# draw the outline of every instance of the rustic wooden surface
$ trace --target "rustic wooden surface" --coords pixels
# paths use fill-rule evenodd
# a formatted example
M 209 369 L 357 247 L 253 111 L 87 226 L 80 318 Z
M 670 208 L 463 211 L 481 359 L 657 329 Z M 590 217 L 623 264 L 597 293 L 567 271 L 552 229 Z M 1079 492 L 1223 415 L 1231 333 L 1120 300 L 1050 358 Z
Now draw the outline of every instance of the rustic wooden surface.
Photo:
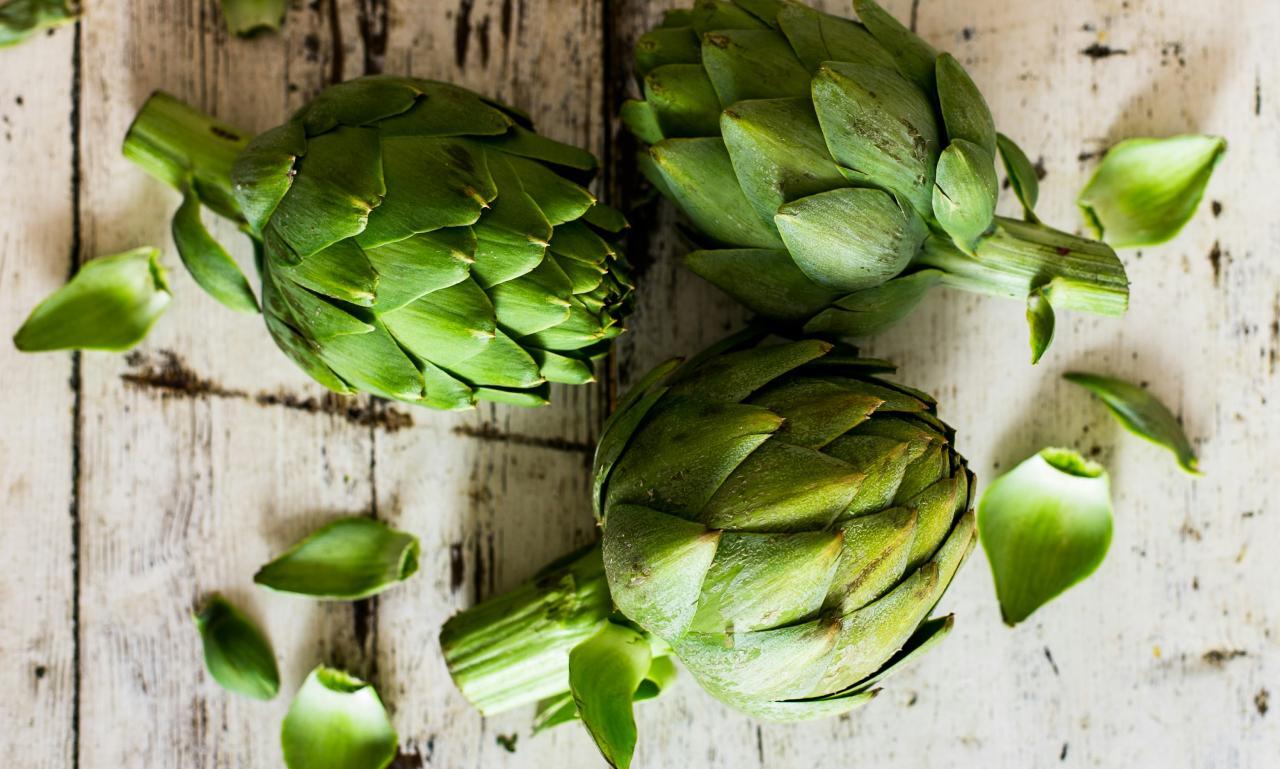
M 742 321 L 740 310 L 678 266 L 671 209 L 643 203 L 614 109 L 630 86 L 627 51 L 665 4 L 587 0 L 295 0 L 282 35 L 247 41 L 226 38 L 214 0 L 90 1 L 84 21 L 0 54 L 0 333 L 11 335 L 31 306 L 85 259 L 143 244 L 162 245 L 176 267 L 166 223 L 178 197 L 123 160 L 118 148 L 132 113 L 150 91 L 161 87 L 250 130 L 269 128 L 325 84 L 379 70 L 456 81 L 523 106 L 550 136 L 590 147 L 607 160 L 599 191 L 636 212 L 632 254 L 641 278 L 640 309 L 598 386 L 558 390 L 554 407 L 536 411 L 490 406 L 459 416 L 329 399 L 277 353 L 256 319 L 224 312 L 175 269 L 175 305 L 135 356 L 23 356 L 0 344 L 4 399 L 0 403 L 0 731 L 10 764 L 22 767 L 277 767 L 279 721 L 304 673 L 319 661 L 342 665 L 375 681 L 402 735 L 398 767 L 601 767 L 589 738 L 572 726 L 530 739 L 528 711 L 481 720 L 450 686 L 434 637 L 450 613 L 523 579 L 548 559 L 594 536 L 586 497 L 589 451 L 611 395 L 663 358 L 693 352 Z M 1014 631 L 1000 623 L 985 562 L 976 554 L 945 601 L 959 616 L 954 636 L 867 708 L 844 718 L 793 726 L 759 725 L 724 708 L 685 677 L 668 698 L 641 708 L 638 767 L 941 766 L 1276 767 L 1279 749 L 1280 673 L 1280 506 L 1273 498 L 1280 467 L 1280 232 L 1274 187 L 1280 175 L 1279 4 L 1272 0 L 1081 0 L 892 0 L 886 6 L 969 66 L 1004 129 L 1044 168 L 1041 216 L 1069 230 L 1080 223 L 1071 201 L 1104 148 L 1123 137 L 1197 131 L 1225 135 L 1232 146 L 1200 213 L 1174 244 L 1124 255 L 1133 283 L 1132 310 L 1124 320 L 1067 317 L 1044 364 L 1029 367 L 1020 305 L 945 292 L 865 349 L 900 362 L 902 380 L 937 394 L 980 478 L 989 478 L 1045 444 L 1073 445 L 1103 460 L 1113 473 L 1117 519 L 1112 553 L 1097 575 Z M 253 589 L 251 573 L 272 554 L 321 521 L 345 512 L 369 512 L 422 537 L 422 570 L 413 580 L 373 601 L 325 605 Z M 226 695 L 204 675 L 189 610 L 210 590 L 224 590 L 264 622 L 284 666 L 284 694 L 267 705 Z M 1205 478 L 1184 477 L 1162 451 L 1120 431 L 1095 401 L 1057 377 L 1077 367 L 1145 381 L 1182 417 L 1201 454 Z M 499 742 L 518 734 L 513 754 Z

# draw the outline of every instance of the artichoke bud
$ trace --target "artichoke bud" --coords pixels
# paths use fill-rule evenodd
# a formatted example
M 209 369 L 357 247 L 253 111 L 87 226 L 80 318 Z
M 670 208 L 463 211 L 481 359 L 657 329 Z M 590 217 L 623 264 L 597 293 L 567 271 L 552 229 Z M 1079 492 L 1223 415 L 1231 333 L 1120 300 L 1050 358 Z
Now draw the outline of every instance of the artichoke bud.
M 456 86 L 417 79 L 379 76 L 354 80 L 324 90 L 283 125 L 257 136 L 232 160 L 222 146 L 206 151 L 202 134 L 226 130 L 161 94 L 145 105 L 126 142 L 126 153 L 158 177 L 177 184 L 170 165 L 186 164 L 198 202 L 242 220 L 261 243 L 263 296 L 269 329 L 279 346 L 312 377 L 338 392 L 364 391 L 438 408 L 468 408 L 480 399 L 534 405 L 546 402 L 549 382 L 578 383 L 591 380 L 591 365 L 630 309 L 632 288 L 624 258 L 613 244 L 625 221 L 573 180 L 596 168 L 591 154 L 534 134 L 523 114 Z M 206 241 L 191 201 L 179 212 L 181 240 L 203 285 L 225 303 L 248 308 L 251 297 L 240 297 L 229 257 Z M 232 202 L 222 207 L 215 192 L 225 187 Z
M 648 379 L 627 397 L 603 433 L 595 470 L 599 486 L 605 572 L 619 611 L 667 643 L 708 690 L 732 706 L 765 718 L 798 719 L 839 713 L 868 700 L 863 685 L 901 660 L 968 551 L 974 535 L 969 508 L 971 478 L 930 398 L 878 378 L 881 363 L 860 360 L 847 348 L 809 340 L 769 344 L 749 332 L 673 371 Z
M 1078 288 L 1077 307 L 1101 314 L 1120 314 L 1127 302 L 1127 279 L 1116 255 L 1077 238 L 1054 255 L 1041 248 L 1044 239 L 1063 240 L 1066 234 L 1041 226 L 1028 230 L 995 215 L 997 191 L 994 163 L 998 151 L 1030 221 L 1038 185 L 1032 164 L 1008 139 L 997 134 L 991 112 L 976 84 L 954 56 L 939 53 L 870 0 L 853 3 L 862 23 L 824 13 L 793 0 L 695 0 L 692 9 L 672 12 L 636 46 L 636 66 L 645 98 L 625 102 L 620 116 L 634 135 L 650 146 L 637 162 L 643 174 L 687 216 L 697 233 L 689 267 L 753 311 L 792 331 L 838 338 L 873 335 L 904 318 L 939 283 L 981 293 L 1023 300 L 1038 283 L 1062 277 Z
M 962 251 L 972 254 L 983 236 L 993 228 L 998 192 L 998 184 L 994 167 L 994 157 L 981 147 L 964 139 L 955 139 L 939 158 L 933 197 L 933 210 L 938 222 Z

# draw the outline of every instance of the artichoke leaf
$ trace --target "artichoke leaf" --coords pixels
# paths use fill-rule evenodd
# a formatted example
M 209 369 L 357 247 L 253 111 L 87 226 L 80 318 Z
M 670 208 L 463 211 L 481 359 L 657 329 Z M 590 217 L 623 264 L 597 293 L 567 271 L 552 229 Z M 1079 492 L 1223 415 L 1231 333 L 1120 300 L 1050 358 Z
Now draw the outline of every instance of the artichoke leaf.
M 418 569 L 419 542 L 413 535 L 390 529 L 386 524 L 366 516 L 352 516 L 334 521 L 315 531 L 260 569 L 254 576 L 254 582 L 277 591 L 337 600 L 354 600 L 374 595 L 412 576 Z
M 634 69 L 637 77 L 642 78 L 658 67 L 671 64 L 701 64 L 701 52 L 698 36 L 689 27 L 656 27 L 641 35 L 637 40 L 634 50 Z
M 183 200 L 172 221 L 172 235 L 181 260 L 192 277 L 209 295 L 228 308 L 240 312 L 255 314 L 259 312 L 257 300 L 247 279 L 235 261 L 222 245 L 211 235 L 201 219 L 201 202 L 191 182 L 184 189 Z
M 274 653 L 262 631 L 241 611 L 221 595 L 213 594 L 194 618 L 202 640 L 205 664 L 210 676 L 226 690 L 249 697 L 262 700 L 272 699 L 279 690 L 279 674 Z
M 933 198 L 933 212 L 939 223 L 961 250 L 968 254 L 973 254 L 982 237 L 994 228 L 998 186 L 994 166 L 994 157 L 979 145 L 958 137 L 942 152 L 937 167 Z
M 887 188 L 907 198 L 919 214 L 928 215 L 931 210 L 934 177 L 939 151 L 939 132 L 933 104 L 925 92 L 894 70 L 874 66 L 836 62 L 822 63 L 812 82 L 811 94 L 829 151 L 844 170 L 845 176 L 859 185 Z
M 928 233 L 926 224 L 912 209 L 881 189 L 846 187 L 805 197 L 782 206 L 775 217 L 779 233 L 799 268 L 815 283 L 836 291 L 854 291 L 878 286 L 901 273 L 919 251 Z
M 1029 336 L 1032 355 L 1031 363 L 1036 365 L 1052 342 L 1056 325 L 1055 314 L 1052 304 L 1052 296 L 1055 281 L 1035 288 L 1028 294 L 1026 316 L 1030 332 Z
M 371 685 L 340 670 L 319 665 L 310 673 L 296 694 L 283 723 L 281 741 L 285 765 L 290 769 L 386 769 L 397 754 L 398 737 L 376 692 Z
M 1137 138 L 1124 140 L 1110 149 L 1077 200 L 1087 222 L 1099 237 L 1118 249 L 1158 245 L 1174 238 L 1195 213 L 1214 169 L 1226 150 L 1226 140 L 1211 136 L 1185 135 L 1163 139 Z
M 892 326 L 909 315 L 924 297 L 928 290 L 942 281 L 943 272 L 935 269 L 925 269 L 900 275 L 877 286 L 850 293 L 836 300 L 833 305 L 813 315 L 804 327 L 805 332 L 844 337 L 861 337 L 872 336 Z
M 646 629 L 662 638 L 675 638 L 683 634 L 693 620 L 702 583 L 716 555 L 722 533 L 692 522 L 638 505 L 614 503 L 610 507 L 610 513 L 604 524 L 610 533 L 603 547 L 603 556 L 607 572 L 612 575 L 626 575 L 610 580 L 610 591 L 619 610 Z
M 1081 372 L 1064 373 L 1064 379 L 1085 388 L 1101 399 L 1118 421 L 1130 432 L 1167 449 L 1174 454 L 1180 467 L 1189 474 L 1199 475 L 1198 461 L 1194 450 L 1179 421 L 1161 401 L 1144 388 L 1116 378 Z
M 1039 220 L 1033 211 L 1038 200 L 1039 184 L 1039 175 L 1024 151 L 1011 139 L 1003 134 L 997 134 L 997 146 L 1009 183 L 1023 208 L 1026 221 L 1036 224 Z
M 713 136 L 717 133 L 721 106 L 711 82 L 701 64 L 668 64 L 655 69 L 644 76 L 644 88 L 645 102 L 653 112 L 661 133 L 661 137 L 684 137 Z
M 869 31 L 894 58 L 899 70 L 926 92 L 933 92 L 935 87 L 935 63 L 938 53 L 934 48 L 888 13 L 873 0 L 853 0 L 853 6 L 859 18 Z
M 640 166 L 654 184 L 664 190 L 699 230 L 718 242 L 744 247 L 781 248 L 783 244 L 771 226 L 762 220 L 740 187 L 724 141 L 720 137 L 703 138 L 668 139 L 649 147 L 650 163 Z
M 69 281 L 39 303 L 14 335 L 13 344 L 22 352 L 39 352 L 73 349 L 101 350 L 115 352 L 128 350 L 140 342 L 167 308 L 171 298 L 166 272 L 158 262 L 159 252 L 156 248 L 143 247 L 119 254 L 98 258 L 85 263 Z
M 694 273 L 707 280 L 753 311 L 769 317 L 798 322 L 818 314 L 839 297 L 839 293 L 823 287 L 811 280 L 795 263 L 786 251 L 777 249 L 715 249 L 694 251 L 685 256 L 685 263 Z
M 574 648 L 569 655 L 569 679 L 573 701 L 579 715 L 607 762 L 617 769 L 629 769 L 637 738 L 633 709 L 634 696 L 651 665 L 652 655 L 650 644 L 642 634 L 630 628 L 610 622 L 604 622 L 598 632 Z
M 1037 453 L 994 481 L 982 495 L 978 508 L 979 536 L 989 561 L 1004 622 L 1011 626 L 1026 619 L 1040 607 L 1094 572 L 1107 554 L 1112 534 L 1112 512 L 1108 474 L 1102 467 L 1067 449 L 1049 448 Z
M 719 120 L 721 132 L 737 178 L 744 193 L 763 221 L 772 226 L 776 212 L 785 203 L 814 194 L 847 186 L 847 181 L 828 153 L 821 129 L 808 98 L 756 99 L 738 103 L 726 109 Z
M 718 30 L 704 34 L 702 48 L 702 64 L 722 107 L 728 107 L 742 100 L 805 96 L 809 91 L 810 73 L 798 59 L 785 38 L 773 30 Z
M 307 136 L 316 136 L 332 130 L 338 126 L 358 126 L 371 125 L 413 109 L 422 92 L 421 81 L 389 75 L 377 75 L 338 83 L 321 91 L 295 116 L 302 120 Z
M 993 118 L 985 99 L 967 72 L 955 57 L 948 53 L 943 53 L 936 59 L 937 89 L 945 128 L 950 141 L 962 139 L 972 143 L 983 149 L 993 159 L 997 151 L 997 135 Z
M 777 16 L 780 28 L 801 61 L 810 72 L 815 72 L 821 63 L 827 61 L 843 61 L 892 68 L 896 66 L 893 56 L 881 46 L 866 28 L 851 20 L 822 12 L 798 2 L 783 4 Z
M 762 533 L 727 530 L 721 537 L 716 556 L 702 583 L 697 609 L 688 631 L 700 633 L 723 633 L 769 629 L 812 617 L 822 606 L 838 559 L 842 551 L 842 535 L 837 532 L 815 531 Z

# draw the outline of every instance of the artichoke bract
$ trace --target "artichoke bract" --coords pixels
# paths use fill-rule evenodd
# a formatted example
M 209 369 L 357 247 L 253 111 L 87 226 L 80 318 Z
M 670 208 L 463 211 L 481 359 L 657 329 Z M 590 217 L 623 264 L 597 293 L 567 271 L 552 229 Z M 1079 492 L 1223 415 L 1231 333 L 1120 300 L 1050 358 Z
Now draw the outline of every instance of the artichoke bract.
M 947 633 L 951 619 L 929 616 L 974 544 L 973 478 L 930 396 L 880 378 L 892 365 L 858 357 L 851 348 L 816 339 L 769 343 L 748 331 L 680 366 L 663 366 L 629 392 L 604 427 L 594 462 L 595 510 L 602 529 L 601 546 L 515 590 L 451 618 L 441 635 L 445 655 L 460 691 L 488 713 L 573 689 L 579 710 L 584 706 L 566 657 L 607 622 L 640 629 L 653 647 L 653 662 L 670 654 L 680 659 L 707 691 L 737 709 L 771 720 L 799 720 L 839 714 L 869 700 L 882 677 Z M 603 581 L 617 613 L 601 598 Z M 608 672 L 581 670 L 586 679 Z
M 593 381 L 593 361 L 619 333 L 632 303 L 628 266 L 615 241 L 626 220 L 582 187 L 597 165 L 591 153 L 539 136 L 522 113 L 451 84 L 377 75 L 328 87 L 284 124 L 253 138 L 159 92 L 144 105 L 125 140 L 124 153 L 154 176 L 184 192 L 184 202 L 174 219 L 174 237 L 180 256 L 197 283 L 232 309 L 255 312 L 259 302 L 243 273 L 200 222 L 202 206 L 240 223 L 256 243 L 264 319 L 277 345 L 315 380 L 340 393 L 365 392 L 440 409 L 467 408 L 480 399 L 527 405 L 545 404 L 550 382 L 575 384 Z
M 775 0 L 699 0 L 692 9 L 669 11 L 661 25 L 638 38 L 633 63 L 644 97 L 624 103 L 620 116 L 635 136 L 649 146 L 640 156 L 640 170 L 693 223 L 697 248 L 686 257 L 689 267 L 760 315 L 811 334 L 848 337 L 871 335 L 904 318 L 933 285 L 946 285 L 1023 300 L 1048 298 L 1054 307 L 1118 316 L 1127 308 L 1128 290 L 1124 268 L 1109 246 L 1042 226 L 1032 213 L 1039 185 L 1032 165 L 1012 141 L 996 132 L 992 115 L 980 92 L 956 58 L 936 51 L 870 0 L 853 0 L 862 23 L 823 13 L 800 3 Z M 1003 156 L 1012 188 L 1023 203 L 1028 222 L 997 216 L 996 154 Z

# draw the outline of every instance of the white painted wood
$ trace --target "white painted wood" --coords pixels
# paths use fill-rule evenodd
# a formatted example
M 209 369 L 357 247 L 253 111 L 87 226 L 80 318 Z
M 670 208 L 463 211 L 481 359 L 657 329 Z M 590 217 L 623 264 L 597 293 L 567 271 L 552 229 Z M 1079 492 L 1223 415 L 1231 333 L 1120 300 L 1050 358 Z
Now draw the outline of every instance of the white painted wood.
M 26 356 L 8 342 L 35 303 L 66 281 L 73 247 L 72 217 L 72 55 L 76 32 L 66 27 L 51 36 L 30 41 L 24 49 L 0 49 L 0 339 L 0 531 L 0 689 L 7 694 L 0 698 L 0 744 L 22 747 L 22 766 L 54 769 L 72 765 L 77 659 L 75 644 L 73 538 L 75 515 L 72 458 L 74 393 L 72 355 Z
M 993 766 L 1271 767 L 1280 753 L 1280 695 L 1277 507 L 1270 494 L 1280 457 L 1280 377 L 1280 234 L 1271 187 L 1280 174 L 1279 66 L 1280 8 L 1273 0 L 1087 0 L 1073 4 L 1003 0 L 895 0 L 885 5 L 905 20 L 915 11 L 923 35 L 961 58 L 985 92 L 1000 126 L 1045 166 L 1040 214 L 1067 230 L 1080 225 L 1071 201 L 1097 160 L 1085 157 L 1126 136 L 1197 131 L 1224 134 L 1232 146 L 1202 210 L 1174 244 L 1124 255 L 1133 283 L 1132 311 L 1122 321 L 1066 316 L 1046 361 L 1030 367 L 1020 305 L 941 291 L 905 323 L 864 347 L 901 363 L 900 379 L 936 394 L 979 478 L 987 480 L 1047 443 L 1093 452 L 1113 473 L 1117 518 L 1112 554 L 1097 575 L 1013 631 L 1001 625 L 986 565 L 978 551 L 945 601 L 959 618 L 952 638 L 868 707 L 845 718 L 792 726 L 760 725 L 723 707 L 684 676 L 669 698 L 641 707 L 638 767 Z M 569 726 L 531 740 L 528 711 L 481 720 L 449 685 L 434 637 L 451 612 L 524 579 L 547 560 L 594 536 L 586 495 L 589 452 L 613 382 L 628 383 L 666 356 L 691 353 L 740 324 L 744 313 L 680 267 L 672 210 L 664 204 L 633 217 L 642 229 L 640 307 L 601 387 L 557 389 L 555 406 L 535 411 L 489 406 L 462 416 L 413 411 L 411 427 L 390 433 L 328 415 L 258 404 L 256 395 L 320 394 L 274 350 L 257 319 L 223 312 L 175 268 L 175 305 L 131 364 L 115 356 L 84 357 L 80 459 L 80 690 L 76 698 L 72 636 L 71 429 L 68 357 L 0 355 L 6 399 L 0 403 L 0 478 L 6 536 L 0 543 L 0 650 L 9 699 L 0 706 L 0 731 L 19 745 L 20 766 L 70 766 L 77 717 L 80 766 L 278 766 L 277 723 L 304 671 L 320 659 L 345 665 L 377 682 L 402 736 L 401 767 L 601 767 L 585 733 Z M 169 247 L 166 223 L 177 197 L 124 162 L 117 149 L 131 115 L 150 89 L 161 86 L 252 131 L 275 124 L 327 81 L 382 70 L 457 81 L 525 107 L 550 136 L 588 146 L 612 161 L 603 189 L 625 204 L 637 195 L 626 142 L 611 119 L 630 42 L 675 2 L 602 4 L 588 0 L 343 1 L 294 7 L 283 36 L 227 41 L 211 1 L 93 3 L 81 42 L 82 256 L 108 253 L 146 242 Z M 0 190 L 0 317 L 11 334 L 32 302 L 63 279 L 70 249 L 70 30 L 0 55 L 0 110 L 15 138 L 0 145 L 6 183 Z M 332 513 L 369 511 L 423 538 L 420 575 L 359 610 L 264 594 L 249 583 L 258 564 Z M 222 589 L 265 622 L 286 671 L 285 694 L 266 706 L 226 696 L 204 674 L 187 612 L 202 593 Z M 1165 453 L 1119 430 L 1099 404 L 1057 377 L 1075 367 L 1146 381 L 1184 420 L 1203 457 L 1204 479 L 1183 477 Z M 166 351 L 176 351 L 196 378 L 194 394 L 154 387 Z M 1095 42 L 1126 53 L 1098 59 L 1080 53 Z M 513 755 L 496 738 L 519 734 Z

